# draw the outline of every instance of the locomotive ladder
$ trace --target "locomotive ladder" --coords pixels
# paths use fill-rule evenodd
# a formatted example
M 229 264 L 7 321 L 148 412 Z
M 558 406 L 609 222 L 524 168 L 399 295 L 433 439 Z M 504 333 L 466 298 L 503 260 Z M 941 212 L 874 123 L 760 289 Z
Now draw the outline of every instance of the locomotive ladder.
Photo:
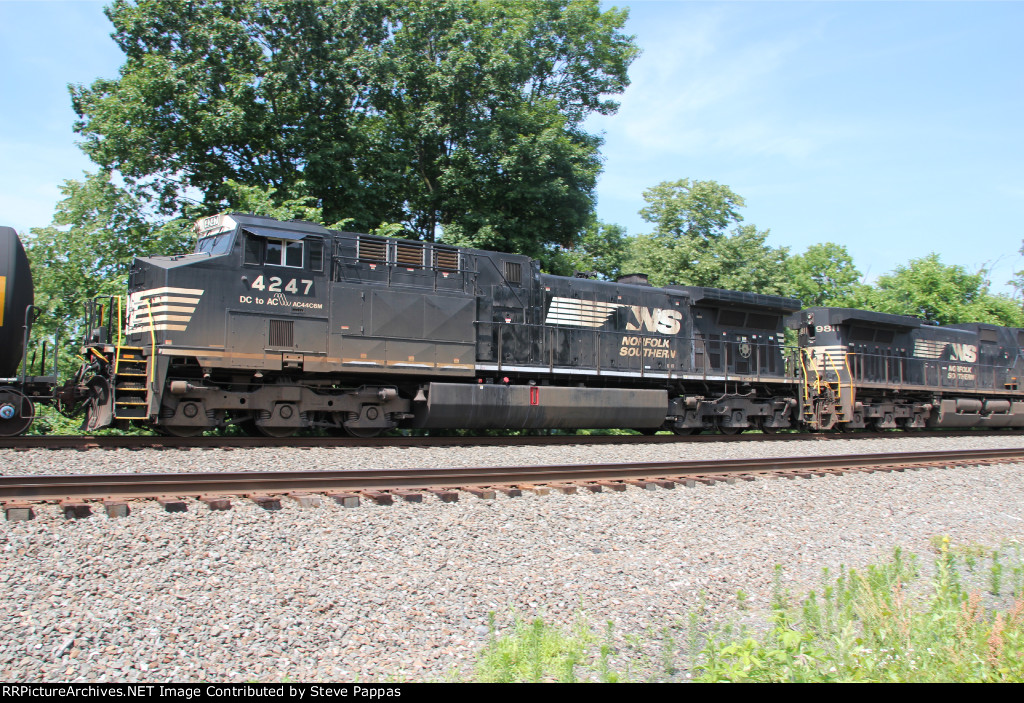
M 801 410 L 805 423 L 820 429 L 830 429 L 836 423 L 849 421 L 853 410 L 854 388 L 849 363 L 848 354 L 843 355 L 843 368 L 847 376 L 846 391 L 844 395 L 844 384 L 841 370 L 830 353 L 825 352 L 821 365 L 821 374 L 815 360 L 808 358 L 805 364 L 805 350 L 801 350 L 800 359 L 803 372 Z M 820 427 L 822 411 L 835 417 L 826 427 Z M 827 378 L 827 364 L 831 364 L 836 377 L 834 383 Z M 808 364 L 815 375 L 812 383 L 808 373 Z
M 114 404 L 113 414 L 115 419 L 145 419 L 147 415 L 148 397 L 147 392 L 148 360 L 143 355 L 142 347 L 118 346 L 116 350 L 112 388 Z

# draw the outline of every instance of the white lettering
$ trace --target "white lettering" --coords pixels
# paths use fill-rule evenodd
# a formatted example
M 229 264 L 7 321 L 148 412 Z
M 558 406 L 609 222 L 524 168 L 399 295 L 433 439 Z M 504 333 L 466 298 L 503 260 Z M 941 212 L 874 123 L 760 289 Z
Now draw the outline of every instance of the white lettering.
M 680 331 L 682 314 L 677 310 L 640 307 L 641 306 L 630 306 L 631 313 L 636 322 L 631 321 L 627 322 L 626 329 L 630 331 L 639 331 L 644 330 L 669 335 L 676 334 Z

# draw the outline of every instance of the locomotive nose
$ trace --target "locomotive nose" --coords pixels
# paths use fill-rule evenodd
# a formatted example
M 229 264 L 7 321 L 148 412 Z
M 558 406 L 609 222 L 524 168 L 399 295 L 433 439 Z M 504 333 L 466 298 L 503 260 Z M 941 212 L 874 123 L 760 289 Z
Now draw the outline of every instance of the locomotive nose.
M 0 229 L 0 378 L 9 378 L 16 375 L 24 353 L 26 310 L 33 302 L 34 291 L 30 267 L 24 248 L 15 230 L 3 225 Z

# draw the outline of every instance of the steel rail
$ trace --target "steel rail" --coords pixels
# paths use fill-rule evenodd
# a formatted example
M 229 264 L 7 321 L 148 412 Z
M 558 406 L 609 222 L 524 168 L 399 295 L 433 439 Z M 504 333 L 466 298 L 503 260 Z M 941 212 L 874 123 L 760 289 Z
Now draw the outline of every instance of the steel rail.
M 909 433 L 894 431 L 867 431 L 852 433 L 798 433 L 722 435 L 716 434 L 681 436 L 662 434 L 652 436 L 636 435 L 565 435 L 511 436 L 389 436 L 370 438 L 338 437 L 297 437 L 283 438 L 238 436 L 186 437 L 127 435 L 95 436 L 54 435 L 38 436 L 0 437 L 0 449 L 28 450 L 33 449 L 165 449 L 284 448 L 418 447 L 523 446 L 541 446 L 731 442 L 867 439 L 910 437 L 1011 436 L 1013 430 L 940 430 Z
M 1001 449 L 911 452 L 700 461 L 649 462 L 630 464 L 542 465 L 538 466 L 423 469 L 205 473 L 0 476 L 0 501 L 73 499 L 148 498 L 173 496 L 279 494 L 305 492 L 356 491 L 517 485 L 574 481 L 616 480 L 730 473 L 757 473 L 868 468 L 888 466 L 963 465 L 1024 460 L 1024 448 Z

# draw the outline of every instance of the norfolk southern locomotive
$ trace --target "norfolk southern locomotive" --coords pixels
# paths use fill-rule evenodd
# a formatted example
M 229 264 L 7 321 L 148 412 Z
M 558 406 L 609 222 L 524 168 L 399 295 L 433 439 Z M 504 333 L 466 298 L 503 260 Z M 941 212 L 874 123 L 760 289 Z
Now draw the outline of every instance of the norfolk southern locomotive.
M 24 432 L 31 420 L 32 401 L 84 410 L 83 430 L 138 424 L 176 435 L 193 435 L 232 424 L 274 437 L 316 427 L 365 437 L 396 428 L 633 428 L 647 433 L 666 428 L 682 435 L 710 429 L 732 434 L 744 430 L 1023 426 L 1024 393 L 1018 392 L 1024 331 L 987 325 L 931 326 L 916 318 L 836 308 L 801 310 L 799 301 L 782 297 L 686 286 L 651 287 L 641 275 L 613 282 L 545 275 L 529 257 L 331 230 L 314 224 L 229 213 L 200 220 L 194 254 L 138 258 L 132 266 L 128 296 L 89 304 L 82 366 L 73 380 L 58 389 L 54 375 L 17 373 L 31 318 L 31 282 L 23 250 L 12 229 L 0 228 L 3 366 L 0 377 L 0 435 Z M 786 352 L 784 325 L 799 329 L 798 347 Z

